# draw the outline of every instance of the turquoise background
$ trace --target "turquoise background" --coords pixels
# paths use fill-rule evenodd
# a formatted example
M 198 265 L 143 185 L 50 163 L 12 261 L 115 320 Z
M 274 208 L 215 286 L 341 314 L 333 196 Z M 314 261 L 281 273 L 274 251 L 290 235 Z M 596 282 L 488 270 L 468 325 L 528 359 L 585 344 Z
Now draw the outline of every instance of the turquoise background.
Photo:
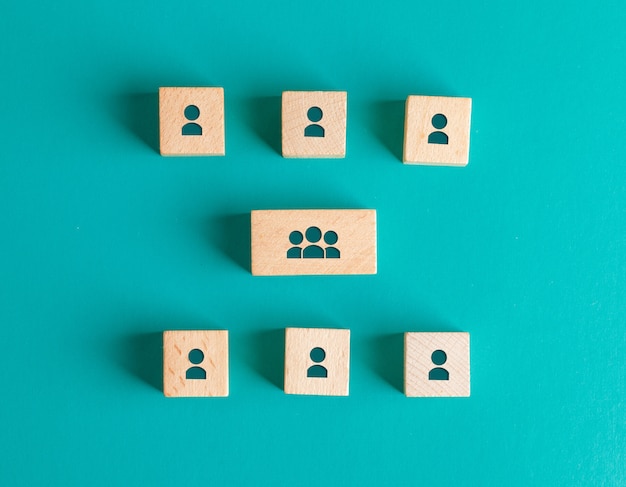
M 0 486 L 221 485 L 309 485 L 626 486 L 626 152 L 623 139 L 626 132 L 626 4 L 622 1 L 387 1 L 380 3 L 318 0 L 314 2 L 61 1 L 21 2 L 10 0 L 0 8 L 0 97 L 1 307 Z M 249 271 L 249 211 L 254 208 L 363 208 L 378 209 L 378 276 L 252 277 Z M 407 166 L 400 163 L 405 98 L 409 93 L 473 97 L 470 162 L 466 168 Z M 226 101 L 226 157 L 165 159 L 158 154 L 158 86 L 224 86 Z M 284 326 L 346 327 L 352 330 L 351 395 L 345 398 L 287 396 L 282 393 Z M 230 332 L 230 397 L 223 399 L 166 399 L 161 392 L 161 336 L 162 330 L 227 328 Z M 283 90 L 348 90 L 348 157 L 336 160 L 287 160 L 280 156 L 280 95 Z M 466 399 L 407 399 L 402 393 L 402 333 L 406 331 L 470 331 L 473 395 Z

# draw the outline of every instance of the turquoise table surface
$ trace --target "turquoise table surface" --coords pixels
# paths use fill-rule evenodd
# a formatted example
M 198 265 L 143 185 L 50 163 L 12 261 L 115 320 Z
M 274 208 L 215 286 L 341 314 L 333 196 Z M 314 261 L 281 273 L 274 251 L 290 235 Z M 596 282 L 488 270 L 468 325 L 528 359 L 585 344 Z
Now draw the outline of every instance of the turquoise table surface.
M 0 273 L 1 379 L 0 486 L 227 486 L 625 486 L 626 480 L 626 4 L 622 0 L 580 1 L 327 1 L 85 1 L 25 2 L 6 0 L 0 8 Z M 378 275 L 359 276 L 253 277 L 250 272 L 250 210 L 290 208 L 375 208 L 378 213 Z M 402 165 L 404 99 L 410 94 L 472 97 L 470 163 L 464 168 Z M 163 86 L 223 86 L 225 91 L 226 157 L 164 158 L 158 152 L 158 87 Z M 230 398 L 169 399 L 162 393 L 162 333 L 165 329 L 228 329 L 230 333 Z M 350 397 L 291 396 L 283 393 L 284 327 L 347 327 L 351 329 Z M 348 92 L 347 158 L 286 160 L 280 154 L 280 96 L 283 90 L 344 90 Z M 471 398 L 406 398 L 402 392 L 404 331 L 468 331 L 471 335 Z

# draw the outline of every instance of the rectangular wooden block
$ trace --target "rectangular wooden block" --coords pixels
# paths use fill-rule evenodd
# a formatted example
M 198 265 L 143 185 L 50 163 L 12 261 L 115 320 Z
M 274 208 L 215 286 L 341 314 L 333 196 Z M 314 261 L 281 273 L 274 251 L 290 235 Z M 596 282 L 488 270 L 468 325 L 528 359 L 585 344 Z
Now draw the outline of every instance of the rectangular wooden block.
M 164 331 L 163 336 L 163 365 L 164 381 L 163 390 L 166 397 L 224 397 L 229 395 L 228 350 L 228 330 L 195 330 L 193 331 Z
M 285 393 L 290 394 L 340 396 L 347 396 L 349 392 L 350 344 L 350 330 L 342 329 L 300 328 L 285 328 Z
M 284 158 L 344 158 L 346 150 L 347 92 L 319 91 L 285 91 L 282 96 L 282 152 Z
M 284 275 L 349 274 L 375 274 L 377 270 L 376 231 L 376 210 L 256 210 L 251 212 L 251 247 L 252 275 Z
M 411 332 L 405 334 L 405 393 L 407 397 L 468 397 L 470 393 L 470 340 L 469 333 L 463 332 Z
M 159 92 L 160 150 L 162 156 L 200 156 L 225 155 L 224 96 L 224 90 L 220 87 L 161 87 Z
M 404 145 L 403 162 L 409 164 L 464 166 L 468 164 L 470 139 L 470 123 L 472 102 L 471 98 L 420 96 L 408 96 L 406 104 Z

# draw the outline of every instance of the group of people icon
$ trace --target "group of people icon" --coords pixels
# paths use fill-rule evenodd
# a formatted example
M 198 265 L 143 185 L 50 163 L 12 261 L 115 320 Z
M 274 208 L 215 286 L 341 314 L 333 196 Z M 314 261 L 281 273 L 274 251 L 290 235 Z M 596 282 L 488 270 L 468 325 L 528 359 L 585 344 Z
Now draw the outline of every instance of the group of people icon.
M 187 105 L 184 110 L 184 116 L 189 122 L 182 126 L 182 136 L 200 136 L 203 134 L 202 127 L 194 121 L 200 117 L 200 109 L 195 105 Z M 305 127 L 304 134 L 305 137 L 325 137 L 325 130 L 323 126 L 317 123 L 321 121 L 323 114 L 322 109 L 316 106 L 308 108 L 307 114 L 307 118 L 312 123 Z M 447 125 L 447 117 L 440 113 L 433 115 L 431 121 L 432 125 L 436 130 L 429 134 L 428 139 L 428 144 L 437 144 L 448 145 L 448 135 L 442 131 Z
M 188 354 L 188 360 L 193 365 L 186 370 L 185 376 L 187 380 L 206 380 L 207 376 L 205 369 L 199 366 L 204 361 L 204 354 L 201 350 L 196 348 L 191 350 Z M 314 347 L 310 352 L 309 356 L 313 364 L 307 370 L 307 378 L 328 378 L 328 369 L 320 364 L 326 359 L 326 353 L 324 349 L 320 347 Z M 429 371 L 428 380 L 449 380 L 449 373 L 445 368 L 441 367 L 447 360 L 447 354 L 442 350 L 435 350 L 431 356 L 432 363 L 437 366 Z
M 296 230 L 291 232 L 289 236 L 289 241 L 294 246 L 288 249 L 287 254 L 287 259 L 312 258 L 340 258 L 340 250 L 333 246 L 338 242 L 338 237 L 337 233 L 331 230 L 325 232 L 323 236 L 324 242 L 328 245 L 324 248 L 317 244 L 322 238 L 322 232 L 318 227 L 312 226 L 306 230 L 304 237 L 302 232 Z M 308 244 L 303 248 L 301 245 L 304 240 L 305 235 Z

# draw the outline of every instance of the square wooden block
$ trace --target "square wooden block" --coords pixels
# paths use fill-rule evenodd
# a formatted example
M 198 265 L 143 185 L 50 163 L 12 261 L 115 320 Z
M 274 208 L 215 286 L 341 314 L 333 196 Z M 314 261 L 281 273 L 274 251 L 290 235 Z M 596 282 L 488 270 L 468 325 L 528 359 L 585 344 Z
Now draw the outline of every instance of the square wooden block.
M 257 210 L 251 212 L 251 259 L 253 275 L 371 274 L 375 274 L 377 270 L 376 231 L 376 210 Z
M 469 333 L 463 332 L 413 332 L 405 334 L 405 394 L 409 397 L 468 397 L 470 393 L 470 340 Z
M 347 95 L 347 92 L 320 91 L 285 91 L 282 96 L 282 151 L 283 157 L 292 158 L 344 158 L 346 151 Z
M 471 108 L 472 104 L 471 98 L 442 97 L 426 96 L 408 96 L 406 104 L 404 146 L 403 162 L 409 164 L 464 166 L 468 164 L 469 156 Z
M 200 156 L 225 155 L 224 96 L 224 90 L 220 87 L 161 87 L 159 92 L 160 150 L 162 156 Z
M 290 394 L 340 396 L 347 396 L 349 392 L 350 344 L 350 330 L 342 329 L 300 328 L 285 328 L 285 393 Z
M 228 330 L 195 330 L 193 331 L 165 331 L 163 335 L 163 344 L 164 394 L 168 397 L 224 397 L 229 395 Z

